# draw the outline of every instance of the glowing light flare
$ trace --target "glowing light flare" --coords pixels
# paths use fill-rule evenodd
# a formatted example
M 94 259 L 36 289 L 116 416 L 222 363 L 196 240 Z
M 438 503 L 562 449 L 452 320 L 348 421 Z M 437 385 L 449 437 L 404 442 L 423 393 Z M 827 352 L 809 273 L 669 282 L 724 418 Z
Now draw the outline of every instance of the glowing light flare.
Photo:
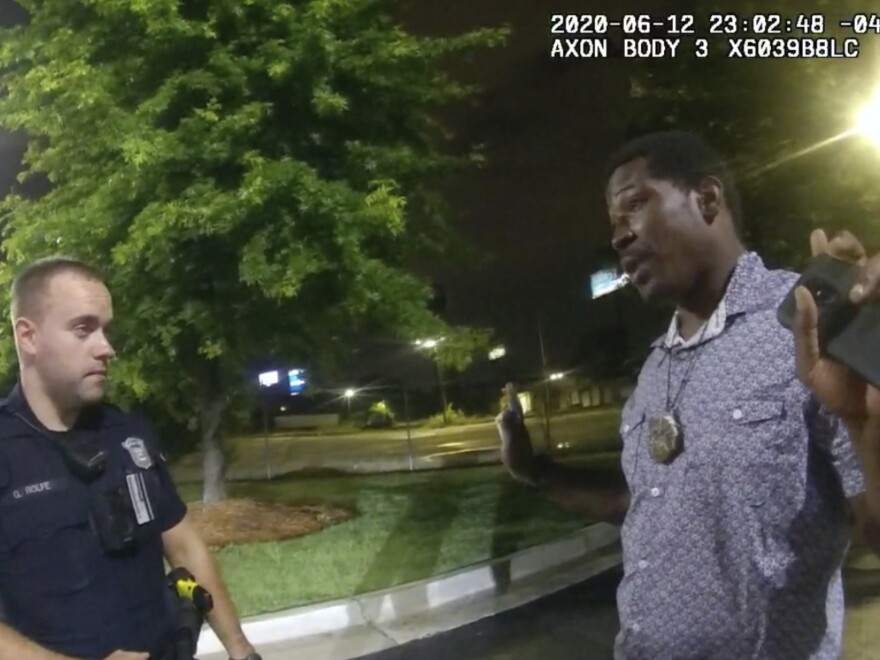
M 871 140 L 876 145 L 880 148 L 880 89 L 871 101 L 859 112 L 856 128 L 857 132 Z
M 841 140 L 859 135 L 868 138 L 880 149 L 880 88 L 872 100 L 859 111 L 852 128 L 790 154 L 785 155 L 778 159 L 765 165 L 757 167 L 743 175 L 743 179 L 752 179 L 793 160 L 805 156 Z

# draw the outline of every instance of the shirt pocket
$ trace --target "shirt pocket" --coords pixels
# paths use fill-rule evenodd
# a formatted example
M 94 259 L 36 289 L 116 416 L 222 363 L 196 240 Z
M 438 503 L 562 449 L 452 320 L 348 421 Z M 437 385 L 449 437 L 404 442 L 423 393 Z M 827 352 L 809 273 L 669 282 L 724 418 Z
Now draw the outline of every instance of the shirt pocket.
M 67 494 L 53 495 L 30 502 L 23 502 L 2 511 L 2 524 L 8 550 L 9 574 L 31 592 L 48 594 L 68 594 L 85 588 L 94 580 L 96 564 L 100 551 L 96 536 L 92 529 L 87 500 Z
M 764 508 L 771 521 L 783 521 L 786 513 L 796 509 L 802 497 L 805 480 L 803 472 L 806 458 L 807 443 L 802 424 L 789 413 L 784 401 L 769 399 L 743 399 L 733 404 L 730 415 L 732 421 L 734 449 L 737 455 L 732 463 L 735 467 L 732 475 L 749 506 Z
M 737 449 L 747 459 L 796 453 L 800 446 L 798 440 L 803 438 L 801 431 L 803 425 L 791 415 L 785 401 L 776 399 L 748 398 L 736 401 L 731 405 L 729 411 L 730 427 L 737 443 Z

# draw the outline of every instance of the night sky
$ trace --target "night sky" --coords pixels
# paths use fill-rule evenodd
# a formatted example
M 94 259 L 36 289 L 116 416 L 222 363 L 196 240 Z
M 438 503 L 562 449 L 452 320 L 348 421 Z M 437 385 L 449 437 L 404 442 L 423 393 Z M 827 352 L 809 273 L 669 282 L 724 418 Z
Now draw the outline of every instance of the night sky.
M 653 323 L 639 323 L 642 307 L 637 297 L 621 293 L 588 305 L 587 277 L 609 257 L 610 229 L 603 196 L 602 171 L 609 155 L 625 140 L 624 116 L 628 108 L 629 77 L 637 68 L 632 60 L 553 60 L 550 56 L 550 13 L 605 13 L 612 17 L 647 11 L 648 2 L 562 2 L 544 3 L 527 0 L 454 0 L 441 3 L 420 3 L 412 26 L 416 31 L 437 34 L 454 33 L 475 27 L 509 24 L 513 31 L 507 46 L 487 52 L 466 74 L 484 88 L 479 107 L 455 115 L 454 127 L 462 141 L 486 144 L 489 166 L 462 176 L 448 189 L 456 226 L 472 244 L 494 257 L 491 263 L 478 269 L 437 268 L 434 274 L 448 286 L 448 315 L 453 321 L 494 327 L 508 348 L 517 371 L 532 372 L 540 368 L 536 318 L 542 313 L 548 363 L 551 367 L 568 368 L 577 340 L 589 326 L 616 324 L 617 303 L 629 326 L 640 326 L 632 340 L 646 343 L 660 331 L 655 313 Z M 650 2 L 652 13 L 669 12 L 676 2 Z
M 608 155 L 625 139 L 623 117 L 628 107 L 628 78 L 637 65 L 631 60 L 550 60 L 550 13 L 605 13 L 612 17 L 646 10 L 647 2 L 597 2 L 514 0 L 446 0 L 442 2 L 410 2 L 405 21 L 417 34 L 451 34 L 479 27 L 508 24 L 514 29 L 507 46 L 486 51 L 459 73 L 485 89 L 476 107 L 457 108 L 446 114 L 459 144 L 482 143 L 489 162 L 484 169 L 467 173 L 450 182 L 445 191 L 453 211 L 452 223 L 473 246 L 493 258 L 489 263 L 472 267 L 433 265 L 423 273 L 446 284 L 448 320 L 492 328 L 508 348 L 510 366 L 518 372 L 531 373 L 540 369 L 536 317 L 543 315 L 548 363 L 555 368 L 569 367 L 575 343 L 587 327 L 612 323 L 618 311 L 631 323 L 639 317 L 641 305 L 632 294 L 588 304 L 587 275 L 607 258 L 610 235 L 600 175 Z M 8 137 L 0 141 L 0 186 L 7 185 L 16 171 L 21 144 Z M 0 21 L 10 23 L 18 13 L 10 0 L 0 0 Z M 633 339 L 646 342 L 660 330 L 656 322 L 636 324 L 643 335 Z M 668 0 L 650 3 L 650 12 L 663 12 L 677 4 Z

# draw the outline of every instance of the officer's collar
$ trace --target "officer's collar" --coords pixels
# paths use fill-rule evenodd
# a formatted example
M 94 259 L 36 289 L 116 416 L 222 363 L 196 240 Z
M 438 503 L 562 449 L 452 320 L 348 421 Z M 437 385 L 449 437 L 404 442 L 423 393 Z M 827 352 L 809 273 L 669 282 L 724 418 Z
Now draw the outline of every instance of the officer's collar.
M 25 396 L 19 379 L 4 402 L 4 406 L 13 413 L 18 414 L 25 418 L 30 424 L 35 425 L 41 430 L 53 434 L 64 434 L 68 431 L 54 431 L 47 428 L 39 419 L 33 411 Z M 95 421 L 99 406 L 89 406 L 82 411 L 70 431 L 77 430 L 90 427 Z
M 28 421 L 38 424 L 41 428 L 45 428 L 33 412 L 25 397 L 19 380 L 15 385 L 5 400 L 5 406 L 11 412 L 19 414 L 25 417 Z

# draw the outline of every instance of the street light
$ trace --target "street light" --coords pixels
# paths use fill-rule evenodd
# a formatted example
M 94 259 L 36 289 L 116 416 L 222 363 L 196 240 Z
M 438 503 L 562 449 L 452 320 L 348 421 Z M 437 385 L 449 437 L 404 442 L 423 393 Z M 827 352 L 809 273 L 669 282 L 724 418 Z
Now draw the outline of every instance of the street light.
M 782 157 L 765 165 L 755 168 L 741 178 L 752 179 L 792 160 L 805 156 L 839 141 L 858 135 L 866 137 L 880 149 L 880 90 L 879 88 L 870 102 L 865 106 L 859 112 L 850 128 L 840 133 Z
M 490 361 L 494 361 L 505 357 L 506 353 L 506 348 L 500 345 L 491 349 L 488 355 Z
M 858 117 L 856 128 L 856 132 L 863 135 L 868 138 L 880 148 L 880 90 L 878 90 L 873 99 L 863 108 Z
M 552 381 L 560 380 L 564 378 L 565 374 L 557 372 L 558 373 L 553 373 L 549 375 L 549 380 Z
M 441 366 L 436 354 L 436 347 L 446 338 L 440 337 L 438 338 L 419 339 L 414 342 L 414 346 L 418 349 L 426 349 L 432 352 L 432 357 L 435 364 L 441 396 L 442 406 L 442 412 L 444 427 L 448 422 L 447 407 L 448 407 L 445 387 L 445 383 L 443 378 Z
M 353 388 L 349 388 L 345 390 L 344 395 L 346 399 L 347 403 L 347 409 L 349 421 L 351 418 L 351 399 L 355 396 L 356 392 Z

